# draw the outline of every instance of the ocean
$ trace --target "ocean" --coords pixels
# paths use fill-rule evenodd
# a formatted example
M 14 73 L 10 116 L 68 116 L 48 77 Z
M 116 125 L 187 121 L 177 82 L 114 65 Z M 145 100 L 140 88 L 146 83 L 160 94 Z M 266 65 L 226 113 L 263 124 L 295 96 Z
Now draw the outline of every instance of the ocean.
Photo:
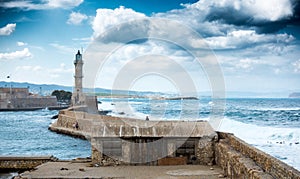
M 300 157 L 298 154 L 300 150 L 300 99 L 252 99 L 226 99 L 222 121 L 219 131 L 230 132 L 252 145 L 290 165 L 300 170 Z M 48 126 L 54 121 L 51 117 L 57 114 L 59 111 L 39 110 L 38 111 L 12 112 L 0 112 L 0 155 L 19 155 L 23 156 L 42 155 L 52 155 L 60 159 L 71 159 L 79 157 L 89 157 L 91 154 L 91 146 L 88 141 L 55 133 L 48 130 Z M 152 120 L 156 119 L 167 120 L 208 120 L 212 114 L 212 110 L 215 104 L 213 100 L 209 98 L 200 98 L 200 100 L 161 100 L 139 99 L 130 98 L 128 99 L 118 99 L 100 98 L 99 109 L 112 110 L 110 115 L 132 117 L 144 120 L 147 115 Z
M 89 157 L 91 154 L 91 146 L 89 142 L 85 140 L 74 138 L 68 136 L 55 133 L 48 130 L 49 125 L 54 121 L 51 117 L 59 113 L 58 111 L 40 110 L 35 111 L 30 111 L 8 112 L 0 112 L 0 156 L 31 156 L 52 155 L 60 159 L 71 159 L 79 157 Z

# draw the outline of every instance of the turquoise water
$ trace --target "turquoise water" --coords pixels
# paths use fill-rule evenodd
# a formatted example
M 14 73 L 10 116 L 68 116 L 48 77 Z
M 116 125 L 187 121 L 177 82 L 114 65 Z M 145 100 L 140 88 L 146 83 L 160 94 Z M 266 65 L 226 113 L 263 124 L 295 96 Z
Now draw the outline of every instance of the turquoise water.
M 23 156 L 46 155 L 52 155 L 61 159 L 72 159 L 78 157 L 87 157 L 91 155 L 91 147 L 89 142 L 85 140 L 74 138 L 49 131 L 48 128 L 52 121 L 51 117 L 57 114 L 59 112 L 57 111 L 39 110 L 37 111 L 15 112 L 0 112 L 0 155 L 19 155 Z

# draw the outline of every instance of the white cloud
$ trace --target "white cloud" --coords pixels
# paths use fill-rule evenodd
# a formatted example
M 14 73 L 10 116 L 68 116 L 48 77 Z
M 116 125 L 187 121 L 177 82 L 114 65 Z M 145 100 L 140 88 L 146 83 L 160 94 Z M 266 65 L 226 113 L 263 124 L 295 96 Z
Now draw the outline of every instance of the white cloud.
M 291 65 L 290 61 L 297 51 L 294 42 L 298 40 L 292 35 L 284 33 L 263 33 L 262 28 L 274 28 L 262 25 L 265 23 L 271 25 L 276 22 L 281 23 L 292 16 L 292 8 L 289 0 L 275 1 L 268 0 L 263 2 L 253 0 L 249 1 L 225 0 L 220 1 L 214 0 L 201 0 L 196 3 L 191 5 L 186 5 L 186 8 L 153 15 L 154 19 L 159 18 L 164 18 L 168 20 L 159 22 L 142 14 L 126 8 L 122 7 L 113 10 L 105 9 L 98 9 L 96 16 L 92 22 L 93 34 L 93 40 L 101 40 L 105 39 L 104 44 L 110 44 L 102 48 L 98 48 L 98 53 L 93 57 L 99 61 L 101 55 L 108 51 L 110 60 L 104 67 L 99 84 L 104 85 L 111 84 L 114 80 L 115 76 L 121 68 L 132 60 L 138 58 L 143 55 L 159 55 L 166 56 L 173 59 L 190 73 L 207 69 L 196 66 L 192 61 L 197 61 L 187 55 L 183 49 L 191 48 L 190 54 L 194 54 L 194 50 L 200 53 L 206 53 L 205 42 L 212 48 L 220 61 L 225 77 L 232 76 L 239 76 L 253 82 L 251 85 L 255 86 L 255 78 L 259 78 L 261 81 L 272 79 L 276 73 L 276 78 L 282 75 L 290 75 L 292 70 L 282 68 Z M 156 68 L 150 59 L 141 65 L 137 62 L 135 72 L 140 68 Z M 123 44 L 128 39 L 134 39 L 134 37 L 151 37 L 144 41 L 135 43 Z M 234 85 L 242 87 L 248 82 L 243 80 L 238 82 L 234 82 Z M 300 73 L 298 62 L 293 64 L 294 70 Z M 165 64 L 158 67 L 165 67 L 165 71 L 171 72 L 172 69 Z M 117 42 L 118 49 L 106 47 Z M 152 37 L 157 37 L 165 43 L 153 41 Z M 171 20 L 175 20 L 178 26 L 173 25 Z M 191 33 L 193 30 L 198 33 L 198 36 Z M 215 20 L 213 15 L 216 15 Z M 185 31 L 189 29 L 192 31 Z M 199 37 L 201 34 L 203 38 Z
M 0 35 L 9 35 L 15 30 L 16 26 L 16 24 L 14 23 L 12 24 L 8 24 L 4 27 L 0 28 Z
M 221 15 L 225 12 L 228 14 L 231 10 L 232 14 L 227 17 L 238 16 L 235 18 L 243 18 L 243 16 L 249 17 L 253 17 L 253 21 L 275 21 L 283 19 L 290 17 L 293 13 L 293 8 L 290 0 L 263 0 L 265 1 L 257 0 L 221 0 L 223 1 L 217 0 L 202 0 L 190 5 L 185 5 L 189 9 L 197 9 L 201 11 L 207 15 L 212 15 L 216 12 L 215 16 Z M 226 16 L 221 18 L 227 18 Z
M 60 8 L 70 8 L 78 6 L 84 1 L 82 0 L 48 0 L 47 6 L 48 5 L 49 7 Z
M 26 46 L 27 44 L 27 43 L 19 41 L 18 43 L 17 41 L 17 46 Z
M 130 21 L 141 19 L 146 17 L 143 13 L 135 12 L 134 10 L 120 6 L 120 7 L 113 10 L 109 9 L 97 9 L 96 17 L 94 19 L 92 23 L 92 27 L 94 31 L 94 38 L 98 37 L 109 30 L 110 28 L 115 27 L 124 23 L 129 23 L 127 24 L 129 25 L 124 27 L 124 25 L 122 30 L 119 30 L 118 33 L 114 34 L 115 35 L 119 34 L 118 37 L 120 37 L 123 35 L 122 33 L 123 28 L 126 31 L 123 32 L 128 34 L 128 31 L 133 30 L 131 34 L 138 33 L 140 33 L 139 32 L 143 26 L 142 24 L 136 24 L 135 29 L 127 29 L 128 26 L 130 27 Z
M 41 1 L 44 3 L 33 3 L 33 2 L 28 0 L 22 1 L 18 1 L 14 0 L 16 1 L 8 1 L 0 4 L 0 7 L 9 8 L 17 8 L 27 10 L 38 10 L 49 9 L 60 8 L 67 9 L 75 7 L 80 5 L 84 0 L 45 0 Z
M 67 21 L 68 24 L 79 25 L 85 20 L 89 18 L 84 14 L 82 14 L 78 12 L 73 12 L 69 15 L 69 19 Z
M 23 59 L 32 57 L 32 55 L 29 50 L 28 48 L 25 48 L 21 51 L 17 51 L 9 53 L 0 53 L 0 60 L 10 60 Z
M 253 69 L 255 65 L 262 65 L 262 64 L 266 65 L 270 65 L 271 64 L 263 60 L 259 60 L 246 58 L 247 59 L 242 59 L 236 62 L 235 67 L 238 69 L 246 70 L 249 71 Z
M 293 63 L 292 62 L 292 66 L 294 67 L 294 72 L 296 73 L 300 73 L 300 59 L 298 60 Z
M 294 40 L 295 39 L 292 35 L 284 34 L 258 34 L 253 30 L 236 30 L 231 32 L 230 32 L 225 36 L 220 36 L 210 37 L 205 39 L 209 46 L 214 49 L 230 49 L 241 48 L 245 48 L 249 46 L 255 45 L 255 46 L 266 43 L 281 44 L 287 44 Z

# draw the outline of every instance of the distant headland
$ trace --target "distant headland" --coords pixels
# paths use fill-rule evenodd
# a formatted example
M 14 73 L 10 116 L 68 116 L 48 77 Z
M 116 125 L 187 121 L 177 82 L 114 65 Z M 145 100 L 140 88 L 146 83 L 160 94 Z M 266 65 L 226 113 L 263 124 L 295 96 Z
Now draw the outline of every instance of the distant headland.
M 295 93 L 291 93 L 289 96 L 289 98 L 300 98 L 300 92 L 293 92 Z

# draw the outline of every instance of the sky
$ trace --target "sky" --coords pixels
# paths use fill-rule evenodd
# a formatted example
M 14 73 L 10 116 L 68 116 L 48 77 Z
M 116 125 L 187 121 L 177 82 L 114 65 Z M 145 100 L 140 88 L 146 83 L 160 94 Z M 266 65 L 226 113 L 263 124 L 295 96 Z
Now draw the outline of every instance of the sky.
M 13 1 L 1 0 L 0 8 L 0 81 L 29 82 L 39 84 L 55 84 L 73 86 L 74 61 L 77 50 L 83 50 L 84 68 L 84 76 L 86 81 L 90 80 L 92 86 L 106 88 L 114 88 L 153 91 L 187 91 L 191 89 L 198 91 L 217 90 L 272 93 L 281 92 L 293 92 L 300 91 L 300 2 L 296 0 L 192 0 L 153 0 L 149 1 L 131 0 L 116 0 L 104 1 L 82 0 L 23 0 Z

